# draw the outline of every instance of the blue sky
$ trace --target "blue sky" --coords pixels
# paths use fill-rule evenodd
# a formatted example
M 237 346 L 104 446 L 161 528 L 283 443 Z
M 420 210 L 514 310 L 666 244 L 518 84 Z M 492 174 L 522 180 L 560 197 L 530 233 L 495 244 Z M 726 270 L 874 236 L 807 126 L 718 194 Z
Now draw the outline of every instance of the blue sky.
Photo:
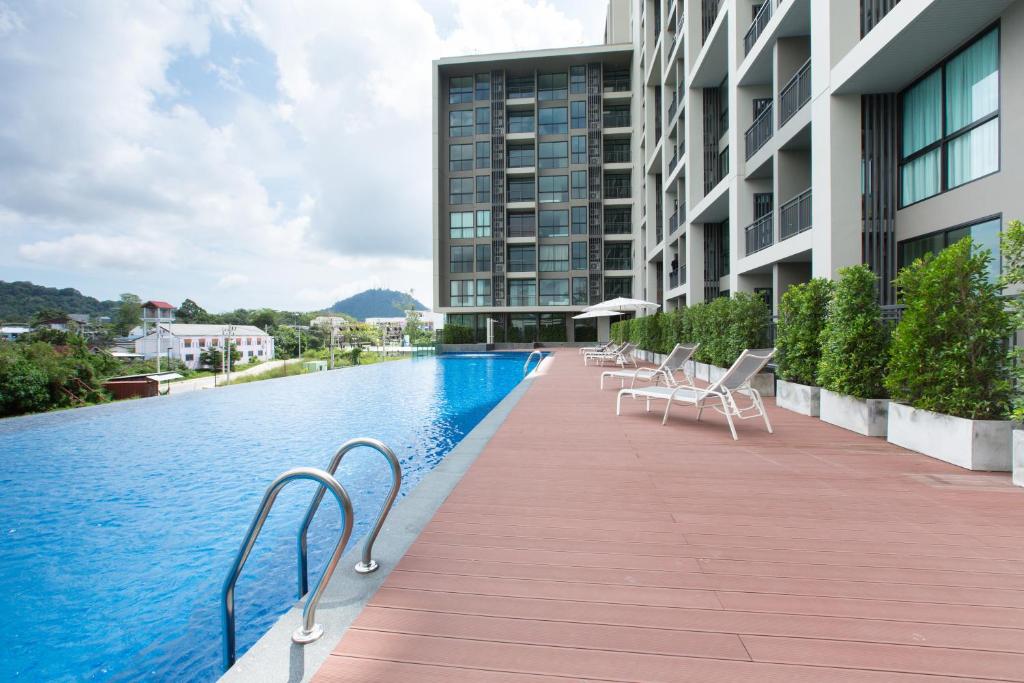
M 429 305 L 431 297 L 430 61 L 438 56 L 599 43 L 603 29 L 604 0 L 309 0 L 285 3 L 273 0 L 19 2 L 0 0 L 0 197 L 0 279 L 74 288 L 104 299 L 126 292 L 178 302 L 189 296 L 210 310 L 264 306 L 313 311 L 371 285 L 410 290 Z

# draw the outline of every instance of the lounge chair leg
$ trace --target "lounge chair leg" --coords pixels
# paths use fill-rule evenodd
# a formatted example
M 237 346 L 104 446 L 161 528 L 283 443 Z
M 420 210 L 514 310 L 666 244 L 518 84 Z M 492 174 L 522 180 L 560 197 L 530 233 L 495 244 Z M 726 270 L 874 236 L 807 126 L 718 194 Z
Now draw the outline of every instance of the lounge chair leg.
M 696 421 L 699 422 L 701 418 L 703 409 L 704 408 L 703 401 L 704 400 L 700 400 L 697 404 L 696 406 L 698 411 Z
M 667 420 L 672 403 L 672 398 L 668 398 L 666 408 L 663 416 L 662 425 L 664 426 L 667 422 Z
M 600 389 L 603 390 L 605 377 L 604 373 L 603 372 L 600 378 Z
M 755 391 L 756 401 L 758 408 L 765 423 L 768 433 L 773 434 L 773 429 L 770 422 L 764 405 L 759 393 Z
M 733 422 L 732 416 L 730 411 L 725 397 L 722 397 L 722 403 L 723 411 L 726 417 L 732 436 L 734 440 L 738 440 L 738 436 Z
M 618 392 L 620 393 L 617 395 L 616 410 L 616 414 L 617 416 L 621 415 L 621 406 L 622 392 Z

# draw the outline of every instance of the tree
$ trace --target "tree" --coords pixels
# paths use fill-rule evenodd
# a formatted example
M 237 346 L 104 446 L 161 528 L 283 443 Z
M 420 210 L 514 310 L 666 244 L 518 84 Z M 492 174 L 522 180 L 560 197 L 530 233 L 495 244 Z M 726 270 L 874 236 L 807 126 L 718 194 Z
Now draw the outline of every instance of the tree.
M 200 354 L 199 361 L 200 365 L 211 369 L 217 371 L 221 370 L 224 360 L 222 350 L 218 347 L 209 347 Z M 232 343 L 230 358 L 230 369 L 234 369 L 237 363 L 242 357 L 241 353 Z
M 279 316 L 278 312 L 268 308 L 263 308 L 255 311 L 251 317 L 251 324 L 262 329 L 268 333 L 272 333 L 278 325 Z
M 823 278 L 814 278 L 808 282 L 792 286 L 783 295 L 779 311 L 776 344 L 778 351 L 777 368 L 782 379 L 806 385 L 817 385 L 818 366 L 821 358 L 820 334 L 826 322 L 828 306 L 832 296 L 833 286 L 831 281 Z
M 184 323 L 208 323 L 211 319 L 210 314 L 191 299 L 185 299 L 177 310 L 176 317 L 177 320 Z
M 59 309 L 51 307 L 45 307 L 36 312 L 32 319 L 31 323 L 33 326 L 41 324 L 46 322 L 58 320 L 67 322 L 68 318 L 65 312 Z
M 406 313 L 406 325 L 405 329 L 412 346 L 430 344 L 432 341 L 432 334 L 427 330 L 422 314 L 414 309 L 410 308 Z
M 882 322 L 876 292 L 876 277 L 869 267 L 864 264 L 840 269 L 840 278 L 834 286 L 834 293 L 828 307 L 828 313 L 819 338 L 821 348 L 817 376 L 819 385 L 827 390 L 861 399 L 885 398 L 886 394 L 883 383 L 888 356 L 889 334 Z
M 115 318 L 115 327 L 119 335 L 127 335 L 135 327 L 140 325 L 142 321 L 141 299 L 137 295 L 129 293 L 123 293 L 120 297 L 120 301 Z

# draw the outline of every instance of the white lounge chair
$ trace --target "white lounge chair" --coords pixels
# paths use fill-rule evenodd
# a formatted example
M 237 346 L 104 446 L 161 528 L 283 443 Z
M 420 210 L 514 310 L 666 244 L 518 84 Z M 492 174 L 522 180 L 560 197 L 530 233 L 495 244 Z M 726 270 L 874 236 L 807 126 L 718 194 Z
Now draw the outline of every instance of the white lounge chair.
M 613 349 L 615 342 L 610 340 L 605 345 L 585 347 L 580 347 L 578 351 L 579 355 L 582 355 L 586 353 L 602 353 L 607 352 Z
M 626 343 L 617 349 L 606 353 L 592 353 L 584 354 L 584 359 L 585 365 L 589 365 L 592 360 L 597 364 L 603 365 L 607 362 L 613 362 L 618 365 L 623 367 L 629 365 L 638 366 L 632 352 L 637 348 L 634 343 Z
M 725 415 L 734 441 L 738 438 L 732 418 L 749 419 L 761 416 L 769 433 L 773 431 L 759 392 L 750 385 L 750 380 L 765 366 L 775 353 L 775 349 L 746 349 L 720 379 L 705 388 L 697 388 L 690 386 L 667 387 L 623 388 L 618 392 L 616 414 L 620 416 L 623 395 L 647 399 L 647 410 L 651 409 L 649 401 L 659 399 L 667 401 L 662 423 L 666 423 L 673 401 L 695 406 L 698 410 L 697 419 L 699 421 L 706 402 L 721 403 L 710 407 Z M 749 399 L 752 404 L 741 408 L 736 397 Z
M 655 368 L 640 368 L 633 370 L 609 370 L 602 373 L 599 386 L 603 390 L 605 378 L 619 378 L 621 387 L 625 387 L 625 381 L 630 379 L 630 387 L 635 387 L 638 380 L 659 384 L 663 382 L 666 387 L 675 387 L 680 385 L 674 374 L 681 369 L 684 374 L 685 384 L 693 387 L 693 381 L 684 365 L 689 361 L 699 344 L 693 344 L 687 345 L 677 344 L 659 367 Z

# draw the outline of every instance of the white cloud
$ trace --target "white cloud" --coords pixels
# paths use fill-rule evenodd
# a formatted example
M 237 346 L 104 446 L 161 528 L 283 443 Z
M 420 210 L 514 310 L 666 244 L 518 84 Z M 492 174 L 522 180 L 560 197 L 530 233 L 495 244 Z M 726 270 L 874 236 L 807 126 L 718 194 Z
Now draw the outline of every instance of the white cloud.
M 21 245 L 18 251 L 21 257 L 32 262 L 65 268 L 112 269 L 135 271 L 146 271 L 175 257 L 173 246 L 154 235 L 148 239 L 137 237 L 116 238 L 93 234 L 75 234 L 55 240 L 42 241 Z
M 238 273 L 231 273 L 220 278 L 217 284 L 218 288 L 229 288 L 242 286 L 250 282 L 250 278 L 248 276 Z

